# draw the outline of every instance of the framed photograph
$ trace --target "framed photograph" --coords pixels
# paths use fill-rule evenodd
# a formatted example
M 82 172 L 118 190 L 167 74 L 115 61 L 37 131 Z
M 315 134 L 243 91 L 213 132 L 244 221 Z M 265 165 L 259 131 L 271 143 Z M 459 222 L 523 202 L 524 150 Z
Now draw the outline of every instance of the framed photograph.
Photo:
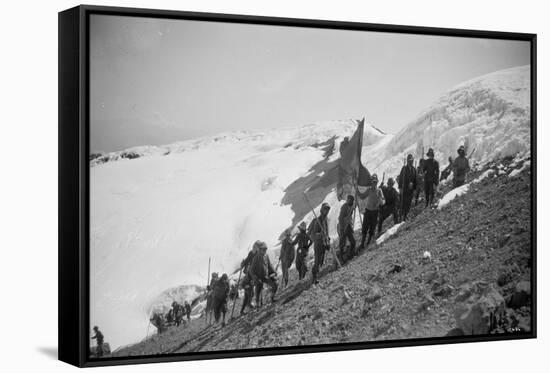
M 81 367 L 436 344 L 535 338 L 536 330 L 536 35 L 530 34 L 140 9 L 82 6 L 59 12 L 59 359 Z

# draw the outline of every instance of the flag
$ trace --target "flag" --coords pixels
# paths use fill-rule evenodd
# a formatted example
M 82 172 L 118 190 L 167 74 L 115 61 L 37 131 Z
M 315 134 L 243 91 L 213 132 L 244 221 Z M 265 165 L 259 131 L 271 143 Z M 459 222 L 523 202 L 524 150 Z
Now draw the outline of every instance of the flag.
M 341 156 L 338 167 L 339 173 L 339 178 L 337 186 L 338 194 L 339 199 L 345 199 L 347 194 L 354 194 L 355 186 L 368 186 L 371 182 L 371 176 L 368 170 L 362 165 L 361 158 L 364 128 L 364 118 L 360 121 L 358 121 L 358 127 L 357 129 L 349 141 L 342 141 L 340 150 Z

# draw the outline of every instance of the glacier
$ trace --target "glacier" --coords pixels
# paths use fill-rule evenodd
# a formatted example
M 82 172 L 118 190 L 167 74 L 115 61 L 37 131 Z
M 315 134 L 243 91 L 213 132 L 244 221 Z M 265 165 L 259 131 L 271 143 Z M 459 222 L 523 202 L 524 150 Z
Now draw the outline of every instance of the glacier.
M 178 300 L 193 299 L 207 283 L 208 258 L 213 258 L 211 271 L 232 274 L 255 240 L 260 239 L 266 241 L 274 259 L 281 232 L 302 220 L 310 221 L 312 213 L 298 213 L 292 209 L 292 197 L 286 192 L 295 181 L 312 174 L 319 162 L 337 162 L 339 155 L 338 147 L 343 137 L 352 135 L 356 128 L 356 120 L 337 120 L 312 123 L 306 126 L 257 131 L 236 131 L 160 146 L 141 146 L 105 154 L 94 154 L 90 161 L 90 316 L 92 326 L 98 324 L 113 348 L 140 341 L 146 335 L 149 311 L 160 303 L 168 303 L 174 294 L 167 290 L 186 285 L 185 291 L 177 292 Z M 419 139 L 425 150 L 433 146 L 442 169 L 449 155 L 455 156 L 458 145 L 466 143 L 473 150 L 472 161 L 480 163 L 507 156 L 525 156 L 530 150 L 530 67 L 524 66 L 493 73 L 471 80 L 451 89 L 396 134 L 386 134 L 371 124 L 365 126 L 362 160 L 370 171 L 395 177 L 407 152 L 419 156 Z M 329 217 L 331 236 L 336 237 L 336 222 L 340 203 L 332 186 L 328 185 L 321 198 L 332 206 Z M 329 170 L 317 170 L 316 178 Z

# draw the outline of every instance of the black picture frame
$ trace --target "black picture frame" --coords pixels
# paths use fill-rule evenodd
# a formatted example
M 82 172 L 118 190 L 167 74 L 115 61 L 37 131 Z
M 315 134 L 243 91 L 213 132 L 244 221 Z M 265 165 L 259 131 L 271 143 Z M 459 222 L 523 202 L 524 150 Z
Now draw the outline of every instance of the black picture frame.
M 59 161 L 59 274 L 59 360 L 80 367 L 164 362 L 272 355 L 426 345 L 536 338 L 537 333 L 536 316 L 536 233 L 536 137 L 537 127 L 536 88 L 537 76 L 536 34 L 376 24 L 350 22 L 237 15 L 146 9 L 95 6 L 81 5 L 59 13 L 59 71 Z M 89 249 L 89 101 L 89 16 L 98 14 L 236 23 L 351 30 L 477 38 L 529 41 L 531 48 L 531 151 L 532 168 L 531 229 L 532 270 L 531 274 L 532 294 L 532 328 L 530 332 L 498 335 L 430 338 L 309 346 L 240 350 L 116 358 L 92 359 L 88 358 L 89 332 L 89 269 L 88 265 Z

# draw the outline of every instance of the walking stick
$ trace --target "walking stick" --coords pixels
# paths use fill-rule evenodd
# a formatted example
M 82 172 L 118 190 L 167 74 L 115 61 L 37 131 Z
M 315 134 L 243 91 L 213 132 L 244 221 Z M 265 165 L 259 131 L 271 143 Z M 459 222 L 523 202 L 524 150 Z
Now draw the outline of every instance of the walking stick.
M 325 232 L 324 228 L 320 223 L 316 213 L 315 212 L 305 192 L 303 192 L 305 199 L 309 206 L 314 216 L 321 228 L 322 235 L 326 242 L 328 242 L 328 232 Z M 332 254 L 338 265 L 338 268 L 341 268 L 342 266 L 339 259 L 334 251 L 334 248 L 329 243 L 330 250 Z
M 399 175 L 401 179 L 401 188 L 400 193 L 401 191 L 401 209 L 400 213 L 401 217 L 401 221 L 404 221 L 403 216 L 403 210 L 405 195 L 405 174 L 403 171 L 403 169 L 401 169 L 401 172 L 403 172 L 403 176 Z M 403 166 L 404 168 L 407 161 L 407 157 L 403 158 Z
M 237 285 L 236 284 L 237 292 L 237 296 L 238 294 L 239 285 L 240 281 L 242 272 L 242 267 L 241 267 L 238 278 Z M 237 298 L 236 296 L 233 303 L 232 312 L 231 310 L 231 315 L 230 320 L 231 318 L 232 320 Z
M 208 324 L 208 313 L 209 315 L 208 302 L 209 293 L 208 289 L 210 278 L 210 274 L 211 258 L 209 257 L 208 265 L 207 290 L 207 305 L 205 311 L 205 324 L 209 325 Z
M 207 287 L 209 286 L 210 278 L 210 269 L 211 263 L 211 259 L 209 256 L 208 267 L 207 283 Z

